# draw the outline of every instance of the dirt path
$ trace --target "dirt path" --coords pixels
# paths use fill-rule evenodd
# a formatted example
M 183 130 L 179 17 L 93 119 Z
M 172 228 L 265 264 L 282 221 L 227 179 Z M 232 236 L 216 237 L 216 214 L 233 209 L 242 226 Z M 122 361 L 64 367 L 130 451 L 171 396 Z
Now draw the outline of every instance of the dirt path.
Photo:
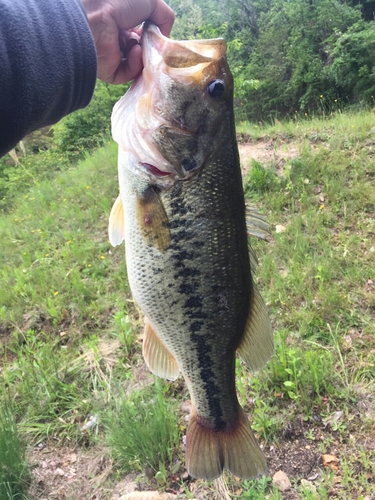
M 300 154 L 298 145 L 294 142 L 286 142 L 282 140 L 266 139 L 262 139 L 252 142 L 238 143 L 241 164 L 244 174 L 247 173 L 251 164 L 251 159 L 253 159 L 260 163 L 264 166 L 272 162 L 274 166 L 281 175 L 283 172 L 283 168 L 286 162 L 296 157 Z

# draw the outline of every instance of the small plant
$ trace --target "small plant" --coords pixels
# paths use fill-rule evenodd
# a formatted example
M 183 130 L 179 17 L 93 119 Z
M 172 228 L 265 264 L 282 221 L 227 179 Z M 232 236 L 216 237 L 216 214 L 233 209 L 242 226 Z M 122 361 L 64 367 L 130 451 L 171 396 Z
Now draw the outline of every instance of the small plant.
M 113 318 L 113 322 L 116 328 L 116 332 L 119 339 L 124 350 L 126 355 L 128 355 L 132 352 L 134 348 L 134 344 L 136 337 L 135 330 L 132 324 L 131 318 L 128 314 L 123 311 L 119 311 L 115 313 Z
M 127 471 L 134 470 L 142 470 L 149 467 L 157 474 L 158 481 L 166 477 L 165 468 L 171 464 L 174 452 L 180 441 L 180 434 L 176 414 L 176 403 L 166 399 L 161 381 L 156 379 L 154 387 L 139 391 L 135 391 L 129 396 L 123 394 L 116 409 L 111 411 L 107 416 L 108 440 L 114 457 L 118 464 Z
M 239 498 L 242 500 L 262 500 L 267 497 L 270 500 L 282 500 L 282 494 L 278 492 L 277 488 L 272 485 L 272 478 L 265 476 L 264 477 L 250 481 L 246 480 L 242 482 L 243 490 L 240 496 L 236 496 L 233 498 Z
M 270 189 L 271 185 L 275 182 L 275 175 L 270 170 L 265 168 L 258 162 L 254 158 L 251 161 L 251 169 L 249 173 L 247 178 L 248 188 L 250 192 L 257 192 L 261 193 L 266 191 Z
M 14 417 L 10 405 L 6 404 L 0 409 L 0 500 L 21 500 L 26 498 L 29 474 L 25 457 L 25 449 L 18 436 Z

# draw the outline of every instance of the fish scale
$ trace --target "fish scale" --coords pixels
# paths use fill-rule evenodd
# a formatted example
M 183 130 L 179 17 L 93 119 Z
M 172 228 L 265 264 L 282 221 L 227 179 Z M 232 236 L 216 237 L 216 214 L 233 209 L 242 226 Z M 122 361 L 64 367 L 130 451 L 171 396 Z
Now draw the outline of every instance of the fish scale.
M 111 242 L 117 244 L 125 240 L 127 269 L 130 287 L 135 300 L 145 315 L 144 356 L 149 368 L 156 374 L 172 380 L 182 373 L 190 393 L 192 406 L 187 436 L 187 468 L 191 475 L 208 479 L 218 477 L 225 466 L 239 477 L 251 478 L 265 471 L 265 461 L 237 399 L 235 384 L 235 356 L 237 350 L 252 368 L 260 368 L 271 355 L 273 347 L 271 330 L 263 302 L 254 286 L 251 274 L 245 214 L 245 205 L 234 124 L 232 79 L 224 56 L 225 48 L 223 41 L 177 42 L 163 37 L 155 26 L 144 27 L 143 46 L 146 65 L 141 78 L 116 106 L 112 117 L 113 134 L 119 145 L 119 174 L 120 196 L 111 212 L 109 232 Z M 221 82 L 213 98 L 207 95 L 207 86 L 214 89 L 216 81 Z M 253 224 L 260 228 L 258 214 Z M 128 117 L 133 111 L 133 123 Z

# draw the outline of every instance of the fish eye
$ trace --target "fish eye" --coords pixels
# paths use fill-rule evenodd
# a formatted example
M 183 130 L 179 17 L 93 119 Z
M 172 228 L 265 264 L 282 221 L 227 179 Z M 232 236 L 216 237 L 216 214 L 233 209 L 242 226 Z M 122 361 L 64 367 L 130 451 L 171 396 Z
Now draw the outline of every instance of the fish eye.
M 208 83 L 207 88 L 208 95 L 212 98 L 216 98 L 220 97 L 224 94 L 225 88 L 224 83 L 221 79 L 216 79 Z

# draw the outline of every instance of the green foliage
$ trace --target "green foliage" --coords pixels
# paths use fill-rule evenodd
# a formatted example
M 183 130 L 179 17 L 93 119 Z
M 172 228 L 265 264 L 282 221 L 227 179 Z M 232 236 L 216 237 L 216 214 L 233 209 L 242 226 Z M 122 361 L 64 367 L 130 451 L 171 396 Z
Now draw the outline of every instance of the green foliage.
M 270 500 L 282 500 L 282 495 L 277 489 L 275 485 L 272 485 L 272 478 L 265 476 L 264 477 L 250 481 L 243 481 L 243 490 L 240 497 L 234 496 L 234 498 L 240 498 L 244 500 L 262 500 L 266 498 Z
M 55 346 L 48 341 L 48 336 L 41 334 L 36 334 L 32 329 L 25 333 L 22 346 L 15 350 L 17 361 L 11 368 L 5 371 L 5 382 L 9 387 L 8 395 L 14 400 L 15 411 L 22 418 L 24 432 L 32 434 L 34 439 L 42 439 L 46 436 L 52 436 L 58 431 L 61 437 L 77 435 L 77 427 L 75 421 L 75 415 L 86 415 L 89 409 L 86 398 L 87 384 L 82 383 L 85 377 L 81 377 L 80 368 L 70 369 L 70 353 L 61 348 L 58 338 Z
M 125 471 L 136 470 L 143 470 L 148 467 L 156 473 L 163 471 L 171 464 L 174 452 L 180 442 L 180 433 L 176 413 L 176 402 L 165 398 L 166 387 L 156 378 L 154 387 L 139 391 L 135 391 L 130 395 L 124 394 L 116 399 L 116 408 L 107 414 L 106 418 L 108 430 L 108 439 L 115 460 Z
M 252 191 L 261 193 L 269 190 L 273 183 L 277 182 L 276 175 L 269 169 L 264 168 L 260 163 L 253 159 L 251 161 L 251 168 L 246 180 L 247 191 L 251 192 Z
M 269 368 L 270 372 L 269 384 L 275 391 L 279 393 L 279 397 L 286 397 L 296 401 L 297 399 L 307 412 L 321 397 L 334 392 L 332 374 L 334 371 L 334 358 L 331 352 L 323 346 L 319 348 L 318 344 L 313 348 L 309 348 L 307 343 L 305 348 L 297 347 L 292 348 L 287 345 L 287 332 L 281 332 L 276 338 L 275 357 L 271 360 Z
M 0 500 L 25 500 L 30 476 L 25 455 L 25 447 L 18 436 L 16 424 L 12 409 L 9 402 L 3 403 L 0 407 Z
M 373 23 L 365 23 L 362 19 L 348 28 L 347 32 L 342 32 L 336 28 L 334 32 L 327 40 L 328 51 L 332 59 L 332 63 L 325 71 L 332 77 L 337 88 L 341 96 L 346 96 L 349 101 L 359 102 L 362 98 L 368 102 L 375 93 L 375 33 Z
M 371 98 L 374 94 L 374 21 L 368 10 L 366 2 L 362 2 L 362 10 L 351 1 L 309 0 L 258 0 L 250 2 L 246 0 L 219 0 L 221 2 L 185 1 L 169 0 L 176 13 L 176 21 L 173 34 L 177 39 L 225 37 L 228 47 L 228 58 L 235 82 L 235 110 L 237 118 L 258 121 L 271 121 L 278 117 L 293 116 L 297 110 L 301 115 L 321 112 L 322 97 L 334 109 L 356 103 L 372 104 Z
M 86 151 L 102 145 L 110 137 L 110 119 L 113 106 L 120 99 L 130 85 L 123 85 L 115 86 L 97 80 L 96 88 L 92 99 L 90 103 L 86 108 L 71 114 L 66 117 L 53 127 L 55 145 L 60 152 L 79 157 Z
M 112 201 L 116 198 L 118 191 L 116 175 L 116 146 L 112 144 L 97 153 L 96 159 L 89 158 L 76 169 L 62 172 L 52 170 L 45 180 L 35 185 L 29 193 L 18 197 L 16 208 L 0 220 L 2 266 L 0 270 L 0 301 L 2 308 L 1 327 L 6 330 L 14 322 L 25 321 L 28 328 L 37 330 L 59 326 L 63 329 L 72 324 L 78 329 L 84 324 L 92 329 L 100 329 L 107 320 L 108 302 L 113 307 L 117 302 L 122 310 L 121 299 L 127 291 L 125 265 L 122 248 L 110 253 L 107 231 L 108 218 Z M 109 272 L 116 266 L 116 277 L 109 277 Z M 122 262 L 117 269 L 117 258 Z M 53 180 L 48 180 L 52 172 Z

